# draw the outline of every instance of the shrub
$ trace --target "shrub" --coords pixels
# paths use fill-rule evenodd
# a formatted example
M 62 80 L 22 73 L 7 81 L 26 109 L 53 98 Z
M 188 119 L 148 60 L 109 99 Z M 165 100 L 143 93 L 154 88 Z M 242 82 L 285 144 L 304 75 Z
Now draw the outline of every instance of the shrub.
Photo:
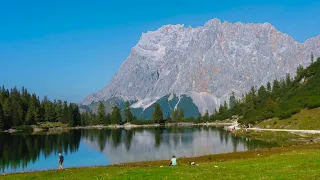
M 309 102 L 307 107 L 308 109 L 312 109 L 320 107 L 320 101 L 315 101 L 317 102 Z
M 292 117 L 292 112 L 290 111 L 284 111 L 280 113 L 279 118 L 279 119 L 283 120 L 281 119 L 287 119 Z
M 13 126 L 12 129 L 15 129 L 21 131 L 28 132 L 32 132 L 33 130 L 34 129 L 30 126 Z
M 290 110 L 292 115 L 299 113 L 301 110 L 300 108 L 294 108 Z
M 141 125 L 154 124 L 154 122 L 150 120 L 134 120 L 130 122 L 132 123 L 130 124 Z
M 274 113 L 267 111 L 269 112 L 265 112 L 264 117 L 264 119 L 269 119 L 274 117 L 275 116 Z

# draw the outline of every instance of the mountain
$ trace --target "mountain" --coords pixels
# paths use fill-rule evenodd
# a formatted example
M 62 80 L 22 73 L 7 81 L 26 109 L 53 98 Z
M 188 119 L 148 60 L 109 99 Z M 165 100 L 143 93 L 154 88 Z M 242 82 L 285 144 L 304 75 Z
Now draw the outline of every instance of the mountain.
M 181 25 L 166 25 L 155 31 L 143 33 L 137 45 L 133 47 L 128 57 L 108 84 L 100 91 L 87 97 L 82 104 L 89 107 L 98 102 L 116 98 L 124 101 L 129 100 L 133 103 L 131 108 L 145 110 L 165 96 L 174 96 L 179 98 L 175 107 L 179 107 L 182 99 L 188 97 L 197 108 L 198 112 L 204 113 L 206 109 L 211 113 L 225 101 L 229 101 L 232 90 L 239 97 L 253 86 L 265 85 L 269 81 L 276 79 L 284 78 L 287 73 L 294 75 L 299 64 L 305 67 L 310 64 L 311 52 L 316 57 L 320 56 L 320 36 L 309 39 L 302 43 L 296 41 L 287 34 L 278 31 L 275 27 L 268 23 L 258 24 L 248 23 L 250 24 L 222 22 L 218 19 L 211 19 L 202 26 L 194 28 Z

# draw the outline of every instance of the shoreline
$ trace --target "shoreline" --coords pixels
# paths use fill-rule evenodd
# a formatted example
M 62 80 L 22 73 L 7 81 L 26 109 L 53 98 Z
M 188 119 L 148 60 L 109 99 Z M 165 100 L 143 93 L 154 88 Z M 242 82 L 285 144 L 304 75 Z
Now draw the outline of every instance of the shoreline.
M 36 127 L 32 127 L 33 129 L 32 133 L 51 132 L 60 132 L 68 130 L 87 129 L 127 129 L 142 128 L 146 128 L 167 127 L 185 127 L 206 126 L 210 126 L 221 127 L 230 126 L 234 125 L 234 123 L 226 122 L 220 121 L 222 122 L 218 122 L 198 123 L 188 122 L 168 123 L 163 125 L 161 124 L 147 124 L 139 125 L 127 123 L 123 125 L 100 125 L 84 126 L 70 127 L 66 126 L 58 127 L 51 127 L 46 128 Z M 14 129 L 10 129 L 3 132 L 11 133 L 22 132 L 24 131 Z
M 226 127 L 230 127 L 235 125 L 237 123 L 235 122 L 218 121 L 216 122 L 199 123 L 189 122 L 179 122 L 175 123 L 157 124 L 144 124 L 140 125 L 127 123 L 123 125 L 98 125 L 84 126 L 70 127 L 66 126 L 50 127 L 41 127 L 33 125 L 29 127 L 33 130 L 29 132 L 34 134 L 38 133 L 47 132 L 60 132 L 69 130 L 80 129 L 127 129 L 142 128 L 146 128 L 167 127 L 186 127 L 205 126 Z M 7 129 L 9 130 L 0 131 L 0 133 L 11 133 L 9 134 L 20 132 L 27 132 L 27 131 L 16 129 Z
M 190 166 L 191 161 L 201 165 L 208 163 L 213 163 L 230 162 L 238 160 L 246 160 L 259 158 L 263 158 L 279 154 L 291 153 L 291 152 L 311 150 L 316 149 L 320 149 L 320 143 L 313 143 L 311 144 L 303 144 L 288 146 L 281 147 L 261 148 L 244 151 L 225 153 L 207 155 L 194 157 L 178 157 L 178 166 L 182 167 L 185 166 Z M 33 174 L 38 173 L 55 172 L 53 173 L 59 172 L 79 170 L 88 170 L 98 168 L 106 168 L 104 169 L 113 168 L 137 168 L 162 167 L 167 166 L 169 160 L 152 160 L 150 161 L 134 162 L 115 164 L 106 165 L 102 166 L 90 166 L 76 167 L 66 168 L 63 170 L 52 169 L 50 170 L 40 170 L 20 172 L 5 173 L 0 175 L 0 177 L 9 176 L 13 176 L 21 174 Z
M 127 129 L 133 128 L 156 127 L 183 127 L 202 126 L 217 126 L 221 127 L 224 126 L 233 125 L 234 123 L 217 122 L 213 123 L 214 122 L 206 123 L 202 123 L 184 122 L 180 122 L 178 123 L 168 123 L 164 125 L 158 124 L 149 124 L 139 125 L 133 124 L 115 125 L 100 125 L 88 126 L 80 127 L 82 126 L 76 127 L 67 127 L 67 129 L 101 129 L 105 128 L 114 129 L 122 128 Z

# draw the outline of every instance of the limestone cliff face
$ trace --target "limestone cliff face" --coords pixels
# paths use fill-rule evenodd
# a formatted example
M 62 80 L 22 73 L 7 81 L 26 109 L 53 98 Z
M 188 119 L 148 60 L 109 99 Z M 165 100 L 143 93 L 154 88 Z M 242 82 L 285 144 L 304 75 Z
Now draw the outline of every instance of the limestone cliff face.
M 311 51 L 315 57 L 320 56 L 320 36 L 312 38 L 303 43 L 298 42 L 288 35 L 278 31 L 270 24 L 250 24 L 222 22 L 216 18 L 208 21 L 204 26 L 193 28 L 182 25 L 166 25 L 155 31 L 143 33 L 137 45 L 133 47 L 131 52 L 116 74 L 103 90 L 91 95 L 83 101 L 84 106 L 94 102 L 103 101 L 115 97 L 135 101 L 134 107 L 146 108 L 161 98 L 169 94 L 186 95 L 192 98 L 194 102 L 202 113 L 207 109 L 211 112 L 222 103 L 229 98 L 231 91 L 235 92 L 238 97 L 249 90 L 253 86 L 263 85 L 270 81 L 284 77 L 286 73 L 294 75 L 299 64 L 306 66 L 310 64 Z

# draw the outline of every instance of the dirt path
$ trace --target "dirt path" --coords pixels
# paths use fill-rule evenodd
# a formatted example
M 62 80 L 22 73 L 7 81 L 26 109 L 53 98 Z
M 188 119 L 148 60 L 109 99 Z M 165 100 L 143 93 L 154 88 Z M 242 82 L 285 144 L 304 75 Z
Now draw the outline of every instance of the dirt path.
M 302 130 L 286 129 L 270 129 L 254 128 L 248 128 L 248 130 L 259 131 L 272 131 L 287 132 L 291 132 L 304 133 L 308 133 L 315 134 L 320 133 L 320 130 Z

